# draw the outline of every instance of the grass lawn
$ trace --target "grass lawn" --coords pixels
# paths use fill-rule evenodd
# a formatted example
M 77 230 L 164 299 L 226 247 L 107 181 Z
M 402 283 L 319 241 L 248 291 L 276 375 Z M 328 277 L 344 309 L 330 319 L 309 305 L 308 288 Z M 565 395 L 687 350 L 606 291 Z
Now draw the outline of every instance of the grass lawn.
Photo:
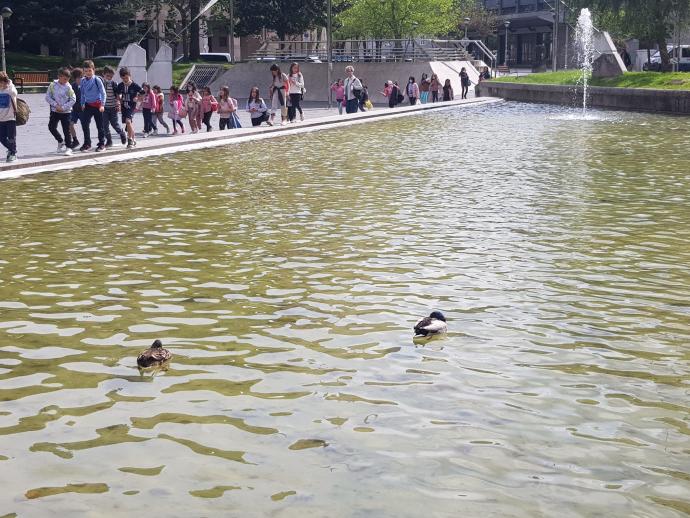
M 593 86 L 633 88 L 643 88 L 677 90 L 690 90 L 690 73 L 686 72 L 674 73 L 646 72 L 628 72 L 618 77 L 612 78 L 594 78 L 589 82 Z M 531 84 L 569 85 L 576 85 L 580 79 L 580 71 L 564 71 L 541 73 L 517 77 L 500 77 L 493 80 L 499 82 L 505 82 Z

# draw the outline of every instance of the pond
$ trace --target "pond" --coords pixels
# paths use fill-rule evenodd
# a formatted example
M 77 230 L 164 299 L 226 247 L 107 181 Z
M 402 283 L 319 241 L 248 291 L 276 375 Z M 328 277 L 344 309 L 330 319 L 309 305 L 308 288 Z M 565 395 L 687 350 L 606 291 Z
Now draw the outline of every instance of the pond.
M 0 511 L 25 516 L 77 513 L 92 516 L 136 515 L 144 507 L 161 515 L 314 516 L 582 516 L 681 517 L 690 511 L 690 209 L 690 119 L 600 111 L 585 121 L 568 108 L 507 103 L 475 108 L 456 108 L 356 126 L 2 182 L 0 201 L 0 397 Z M 414 322 L 434 309 L 443 310 L 450 326 L 447 338 L 420 343 L 412 340 Z M 138 372 L 135 356 L 158 338 L 175 354 L 167 370 Z

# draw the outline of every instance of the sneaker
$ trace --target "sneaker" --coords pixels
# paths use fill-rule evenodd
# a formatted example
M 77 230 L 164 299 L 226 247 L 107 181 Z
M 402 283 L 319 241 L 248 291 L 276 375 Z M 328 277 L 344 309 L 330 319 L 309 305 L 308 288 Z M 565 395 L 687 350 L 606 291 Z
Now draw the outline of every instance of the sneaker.
M 192 132 L 190 133 L 195 134 L 199 131 L 195 129 L 193 130 L 192 131 Z
M 304 116 L 301 112 L 300 117 L 300 121 L 304 122 L 302 121 L 304 121 Z
M 133 148 L 137 146 L 137 144 L 136 140 L 133 139 L 132 142 L 132 146 Z
M 166 128 L 166 135 L 169 135 L 170 133 L 170 129 L 168 128 Z M 177 133 L 176 130 L 175 133 Z
M 57 154 L 62 154 L 66 150 L 66 146 L 64 142 L 60 142 L 57 146 Z
M 80 143 L 78 140 L 79 139 L 74 138 L 72 144 L 71 149 L 73 150 L 79 147 Z
M 268 120 L 270 121 L 266 121 L 268 125 L 272 127 L 274 125 L 272 121 Z
M 102 144 L 98 144 L 95 150 L 96 152 L 100 152 L 105 150 L 106 149 L 104 145 Z
M 79 149 L 79 151 L 84 152 L 85 152 L 91 149 L 91 145 L 89 144 L 83 144 Z
M 178 135 L 178 131 L 176 130 L 173 131 L 173 136 Z M 168 131 L 169 133 L 169 130 Z
M 143 132 L 141 136 L 141 138 L 145 139 L 146 138 L 150 135 L 149 134 L 148 132 Z
M 6 162 L 11 163 L 16 161 L 17 159 L 17 158 L 16 154 L 14 154 L 8 153 L 7 157 Z
M 107 141 L 104 148 L 109 149 L 113 147 L 113 142 L 111 141 Z
M 158 130 L 156 129 L 153 130 L 153 135 L 156 136 L 158 135 Z
M 74 153 L 73 152 L 71 148 L 67 148 L 64 152 L 63 155 L 66 156 L 70 156 Z
M 134 147 L 134 145 L 133 140 L 129 139 L 127 141 L 127 149 L 133 149 Z
M 120 136 L 122 146 L 123 144 L 124 146 L 127 142 L 127 138 L 125 134 L 123 132 Z

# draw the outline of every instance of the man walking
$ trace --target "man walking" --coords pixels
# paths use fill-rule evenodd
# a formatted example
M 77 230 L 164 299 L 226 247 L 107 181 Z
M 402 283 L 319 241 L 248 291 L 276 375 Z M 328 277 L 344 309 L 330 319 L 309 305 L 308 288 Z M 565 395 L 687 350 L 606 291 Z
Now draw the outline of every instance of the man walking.
M 354 74 L 354 68 L 351 66 L 347 66 L 345 70 L 347 77 L 345 81 L 345 85 L 346 113 L 350 114 L 353 113 L 357 113 L 358 109 L 359 100 L 362 94 L 363 86 L 361 82 Z

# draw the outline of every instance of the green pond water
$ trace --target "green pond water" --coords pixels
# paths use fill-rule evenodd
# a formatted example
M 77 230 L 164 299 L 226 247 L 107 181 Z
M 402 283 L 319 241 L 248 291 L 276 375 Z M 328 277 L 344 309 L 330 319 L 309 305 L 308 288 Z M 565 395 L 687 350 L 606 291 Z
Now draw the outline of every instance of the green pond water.
M 690 512 L 690 119 L 599 111 L 586 121 L 570 109 L 511 103 L 467 109 L 454 109 L 332 130 L 1 182 L 0 200 L 0 516 L 95 516 L 456 517 L 682 517 Z M 451 329 L 446 339 L 414 344 L 411 326 L 433 309 L 445 311 Z M 139 373 L 134 358 L 157 337 L 175 354 L 167 370 Z

